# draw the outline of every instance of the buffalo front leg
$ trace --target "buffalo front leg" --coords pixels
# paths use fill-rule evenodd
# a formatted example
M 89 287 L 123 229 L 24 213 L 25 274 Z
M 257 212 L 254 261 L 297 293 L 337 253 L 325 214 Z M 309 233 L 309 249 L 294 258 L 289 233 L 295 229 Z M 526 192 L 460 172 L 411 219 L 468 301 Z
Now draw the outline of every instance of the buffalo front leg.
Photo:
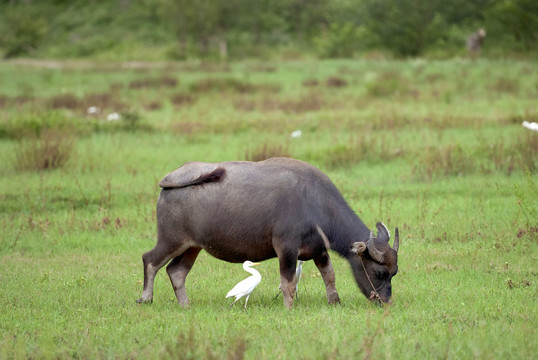
M 137 303 L 145 303 L 153 301 L 153 290 L 155 277 L 158 271 L 171 259 L 181 253 L 180 251 L 173 252 L 165 246 L 161 246 L 159 242 L 156 247 L 150 251 L 143 254 L 142 256 L 144 269 L 144 282 L 142 296 L 137 301 Z
M 189 305 L 189 300 L 186 292 L 185 283 L 186 278 L 192 267 L 197 257 L 201 250 L 200 248 L 190 248 L 179 256 L 173 259 L 169 264 L 166 269 L 174 290 L 178 302 L 183 306 Z
M 293 299 L 295 295 L 296 288 L 295 273 L 295 269 L 296 257 L 286 256 L 279 259 L 280 265 L 281 285 L 281 289 L 283 296 L 284 304 L 286 308 L 291 309 L 293 304 Z
M 293 279 L 293 274 L 290 279 L 288 272 L 287 272 L 283 274 L 281 270 L 281 290 L 283 295 L 284 305 L 285 305 L 287 309 L 291 309 L 293 305 L 293 298 L 295 294 L 295 285 Z
M 335 282 L 335 275 L 329 255 L 326 251 L 324 254 L 318 257 L 314 258 L 315 263 L 320 272 L 326 286 L 327 298 L 329 304 L 334 304 L 341 303 L 336 289 Z

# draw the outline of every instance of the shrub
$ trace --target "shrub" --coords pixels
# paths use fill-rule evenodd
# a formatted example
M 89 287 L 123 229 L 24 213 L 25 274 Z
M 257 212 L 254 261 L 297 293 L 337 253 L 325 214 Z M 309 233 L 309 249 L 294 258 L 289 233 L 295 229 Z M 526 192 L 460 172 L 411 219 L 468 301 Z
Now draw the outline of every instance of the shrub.
M 421 152 L 419 156 L 419 163 L 415 170 L 416 173 L 425 176 L 430 180 L 435 177 L 443 175 L 446 176 L 460 176 L 464 174 L 469 174 L 475 170 L 475 162 L 473 157 L 466 153 L 460 145 L 446 145 L 448 146 L 430 147 Z
M 366 89 L 367 95 L 371 97 L 376 97 L 378 98 L 387 97 L 408 92 L 408 88 L 409 88 L 407 80 L 397 73 L 392 71 L 388 71 L 379 75 L 374 81 L 367 84 Z
M 74 122 L 71 118 L 67 117 L 62 111 L 50 111 L 49 112 L 31 113 L 22 113 L 4 120 L 0 120 L 0 137 L 18 139 L 26 137 L 39 137 L 42 132 L 49 130 L 59 130 L 72 132 L 76 130 L 81 131 L 87 129 L 87 124 Z
M 352 166 L 364 161 L 377 162 L 389 160 L 402 155 L 401 149 L 392 149 L 390 144 L 386 137 L 376 136 L 368 135 L 350 137 L 348 141 L 344 143 L 339 143 L 324 151 L 321 155 L 321 159 L 327 167 L 335 168 L 342 167 Z
M 515 151 L 520 157 L 520 163 L 522 167 L 522 170 L 527 170 L 532 173 L 536 172 L 538 169 L 538 134 L 533 132 L 529 131 L 522 136 L 515 144 Z
M 152 101 L 144 105 L 144 108 L 148 110 L 153 111 L 162 109 L 163 106 L 161 102 L 157 101 Z
M 196 100 L 197 99 L 192 96 L 187 94 L 177 93 L 179 94 L 172 95 L 170 99 L 173 104 L 177 106 L 181 106 L 191 104 L 193 104 Z
M 341 78 L 335 77 L 331 77 L 327 79 L 326 83 L 327 87 L 331 87 L 336 88 L 345 87 L 348 85 L 347 81 Z
M 15 160 L 14 165 L 17 170 L 45 170 L 59 168 L 63 167 L 71 157 L 73 152 L 73 137 L 71 133 L 55 130 L 48 130 L 41 132 L 40 136 L 31 137 L 20 141 L 15 150 Z
M 2 7 L 5 12 L 3 18 L 4 22 L 0 22 L 0 45 L 4 50 L 4 57 L 8 58 L 31 54 L 35 52 L 45 37 L 48 30 L 48 23 L 44 15 L 35 4 L 26 6 Z
M 122 130 L 131 131 L 141 131 L 139 130 L 147 131 L 151 131 L 152 127 L 148 124 L 143 123 L 141 115 L 139 113 L 132 111 L 125 111 L 118 114 L 120 120 L 118 124 L 118 129 Z
M 322 57 L 331 58 L 338 58 L 351 57 L 358 51 L 357 44 L 361 44 L 361 34 L 364 29 L 362 28 L 357 28 L 356 24 L 348 23 L 332 23 L 324 34 L 323 36 L 314 39 L 318 52 Z
M 519 92 L 520 84 L 518 79 L 514 79 L 503 77 L 501 77 L 497 79 L 497 81 L 493 84 L 492 89 L 495 91 L 500 93 L 511 94 L 517 95 Z
M 322 156 L 325 158 L 324 162 L 327 167 L 333 168 L 351 166 L 359 163 L 362 159 L 362 153 L 352 144 L 339 144 L 332 147 L 326 151 Z
M 54 109 L 60 109 L 62 108 L 67 109 L 74 110 L 80 107 L 81 106 L 80 101 L 77 97 L 72 94 L 61 94 L 63 95 L 58 95 L 54 97 L 50 100 L 51 107 Z

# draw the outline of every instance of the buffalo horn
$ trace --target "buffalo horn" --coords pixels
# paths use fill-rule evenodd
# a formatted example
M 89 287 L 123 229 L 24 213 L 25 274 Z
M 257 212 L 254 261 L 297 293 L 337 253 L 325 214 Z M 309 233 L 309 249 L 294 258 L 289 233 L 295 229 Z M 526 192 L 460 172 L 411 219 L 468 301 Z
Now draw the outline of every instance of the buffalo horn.
M 399 231 L 397 227 L 395 229 L 395 237 L 394 241 L 393 248 L 396 252 L 398 252 L 399 246 Z
M 386 225 L 381 222 L 378 222 L 376 225 L 378 233 L 377 235 L 377 239 L 380 241 L 382 241 L 388 243 L 390 237 L 390 233 Z
M 383 261 L 383 253 L 378 250 L 375 248 L 373 231 L 371 231 L 367 245 L 367 248 L 370 255 L 376 262 L 382 263 Z

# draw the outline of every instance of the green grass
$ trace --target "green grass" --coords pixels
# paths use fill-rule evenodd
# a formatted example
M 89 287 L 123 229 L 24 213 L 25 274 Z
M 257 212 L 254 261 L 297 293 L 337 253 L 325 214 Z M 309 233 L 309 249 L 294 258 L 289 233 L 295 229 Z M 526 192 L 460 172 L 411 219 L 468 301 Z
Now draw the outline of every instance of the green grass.
M 34 63 L 4 62 L 0 67 L 0 358 L 281 358 L 285 359 L 388 358 L 408 359 L 425 358 L 533 358 L 537 351 L 538 211 L 537 207 L 538 135 L 523 128 L 520 122 L 538 120 L 538 72 L 533 62 L 451 60 L 444 62 L 408 61 L 373 62 L 344 61 L 211 64 L 181 63 L 150 63 L 135 69 L 112 63 L 63 62 L 53 69 Z M 393 305 L 376 309 L 357 289 L 347 262 L 332 254 L 342 305 L 327 305 L 323 282 L 312 261 L 305 263 L 299 298 L 290 312 L 283 307 L 281 297 L 275 301 L 279 280 L 277 260 L 271 259 L 258 268 L 264 278 L 249 300 L 249 309 L 230 308 L 225 293 L 247 275 L 239 265 L 219 261 L 202 252 L 186 282 L 192 306 L 180 309 L 164 270 L 157 275 L 153 305 L 136 305 L 142 289 L 142 253 L 151 249 L 156 241 L 155 211 L 159 179 L 188 160 L 217 161 L 252 158 L 281 152 L 317 165 L 331 177 L 352 207 L 371 228 L 377 220 L 400 229 L 399 273 L 393 280 Z M 55 168 L 43 168 L 42 158 L 54 154 L 26 144 L 45 140 L 46 133 L 73 142 L 71 147 L 59 148 L 68 158 Z M 328 86 L 328 79 L 343 79 L 347 86 Z M 105 120 L 111 112 L 119 112 L 123 118 L 116 122 Z M 17 155 L 24 151 L 29 166 L 22 167 Z M 99 106 L 102 112 L 88 116 L 87 107 Z M 291 139 L 290 132 L 301 128 L 303 136 Z

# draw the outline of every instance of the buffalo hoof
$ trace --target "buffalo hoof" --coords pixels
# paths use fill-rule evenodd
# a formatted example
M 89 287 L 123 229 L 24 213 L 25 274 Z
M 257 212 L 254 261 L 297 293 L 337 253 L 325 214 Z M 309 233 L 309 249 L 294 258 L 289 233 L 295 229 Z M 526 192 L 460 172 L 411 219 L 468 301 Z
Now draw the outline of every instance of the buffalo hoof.
M 328 303 L 332 305 L 335 304 L 340 304 L 340 300 L 338 294 L 336 293 L 334 293 L 328 296 Z
M 151 304 L 153 301 L 153 299 L 147 300 L 142 299 L 144 298 L 139 298 L 137 301 L 136 299 L 136 303 L 141 304 Z

